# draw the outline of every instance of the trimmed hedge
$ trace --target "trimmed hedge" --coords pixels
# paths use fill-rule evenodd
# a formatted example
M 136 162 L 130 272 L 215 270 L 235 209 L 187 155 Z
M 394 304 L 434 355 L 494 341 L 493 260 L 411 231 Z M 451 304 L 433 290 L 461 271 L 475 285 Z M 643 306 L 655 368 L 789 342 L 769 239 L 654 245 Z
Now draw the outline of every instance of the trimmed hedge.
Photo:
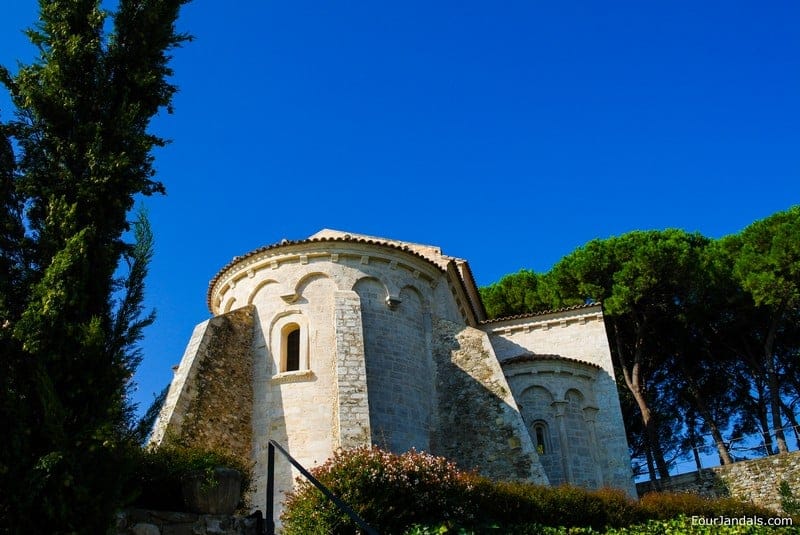
M 484 478 L 477 486 L 477 498 L 484 517 L 503 524 L 511 524 L 534 518 L 538 524 L 569 527 L 582 526 L 599 529 L 609 526 L 625 526 L 644 521 L 649 517 L 622 491 L 611 489 L 604 489 L 593 491 L 571 486 L 548 487 L 521 482 L 494 482 Z
M 692 516 L 737 518 L 744 516 L 765 519 L 776 516 L 775 512 L 748 502 L 732 498 L 720 498 L 712 499 L 689 493 L 656 492 L 644 495 L 639 501 L 640 508 L 644 511 L 647 518 L 663 520 L 675 518 L 681 515 Z

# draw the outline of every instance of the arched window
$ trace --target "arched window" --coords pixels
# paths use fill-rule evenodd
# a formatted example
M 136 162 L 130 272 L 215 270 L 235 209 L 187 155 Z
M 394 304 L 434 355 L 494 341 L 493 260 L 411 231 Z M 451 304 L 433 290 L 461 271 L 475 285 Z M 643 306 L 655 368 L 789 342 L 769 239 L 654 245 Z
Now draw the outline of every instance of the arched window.
M 285 346 L 286 348 L 285 371 L 296 371 L 300 369 L 300 327 L 294 324 L 294 328 L 287 333 Z
M 549 431 L 546 422 L 542 421 L 536 421 L 533 426 L 535 446 L 538 454 L 541 455 L 546 455 L 552 452 L 549 441 Z
M 269 369 L 273 379 L 282 382 L 293 382 L 297 380 L 305 380 L 313 377 L 310 368 L 311 361 L 309 349 L 309 326 L 308 321 L 299 311 L 286 311 L 274 319 L 270 328 L 270 340 L 268 350 L 271 357 L 268 362 Z
M 300 356 L 301 352 L 300 348 L 301 330 L 300 326 L 296 323 L 287 323 L 281 330 L 281 372 L 296 371 L 300 370 L 301 362 Z

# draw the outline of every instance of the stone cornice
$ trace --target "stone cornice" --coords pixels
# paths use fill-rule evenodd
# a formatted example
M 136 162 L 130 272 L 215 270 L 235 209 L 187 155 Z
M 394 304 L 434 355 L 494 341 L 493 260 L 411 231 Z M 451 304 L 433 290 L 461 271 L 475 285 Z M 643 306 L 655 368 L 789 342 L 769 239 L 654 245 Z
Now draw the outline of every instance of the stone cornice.
M 256 272 L 266 269 L 277 269 L 281 264 L 288 263 L 306 264 L 320 260 L 338 263 L 355 261 L 362 264 L 373 262 L 385 263 L 392 269 L 407 269 L 416 278 L 420 278 L 434 286 L 437 281 L 437 274 L 445 271 L 433 261 L 407 247 L 400 247 L 390 244 L 361 239 L 335 238 L 315 238 L 310 240 L 286 241 L 257 249 L 242 256 L 236 257 L 218 272 L 210 282 L 207 294 L 207 304 L 212 313 L 215 313 L 215 298 L 219 298 L 226 289 L 233 287 L 243 278 L 255 276 Z M 402 255 L 398 259 L 398 251 Z
M 465 282 L 461 276 L 455 261 L 452 261 L 448 264 L 446 273 L 450 281 L 450 287 L 457 304 L 459 308 L 459 312 L 462 316 L 467 324 L 473 326 L 478 325 L 478 319 L 475 305 L 467 289 Z
M 312 370 L 295 370 L 297 371 L 282 372 L 271 377 L 269 382 L 272 384 L 282 384 L 300 382 L 306 382 L 315 380 L 316 376 Z
M 531 354 L 524 354 L 502 360 L 500 365 L 505 369 L 508 367 L 519 367 L 524 364 L 532 364 L 541 371 L 545 370 L 558 373 L 567 373 L 575 375 L 582 375 L 588 378 L 593 378 L 597 370 L 602 370 L 601 366 L 590 362 L 578 359 L 563 357 L 559 355 L 540 355 L 529 353 Z M 583 373 L 575 373 L 576 369 Z
M 599 302 L 590 304 L 543 312 L 495 319 L 481 322 L 480 328 L 490 334 L 506 335 L 518 332 L 529 332 L 536 329 L 547 330 L 552 328 L 565 327 L 572 324 L 584 324 L 590 321 L 603 321 L 602 307 Z

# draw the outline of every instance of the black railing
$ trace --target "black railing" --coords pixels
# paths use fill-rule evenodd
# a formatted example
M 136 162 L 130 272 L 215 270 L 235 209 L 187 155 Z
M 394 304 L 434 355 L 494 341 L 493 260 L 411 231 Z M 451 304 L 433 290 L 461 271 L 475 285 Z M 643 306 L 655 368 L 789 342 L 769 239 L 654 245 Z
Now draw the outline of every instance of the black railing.
M 379 535 L 377 531 L 369 526 L 352 508 L 335 495 L 312 475 L 281 446 L 273 440 L 269 440 L 268 447 L 267 485 L 266 508 L 266 535 L 275 535 L 274 506 L 274 480 L 275 450 L 280 451 L 287 460 L 310 482 L 316 487 L 342 511 L 350 517 L 358 526 L 362 531 L 368 535 Z

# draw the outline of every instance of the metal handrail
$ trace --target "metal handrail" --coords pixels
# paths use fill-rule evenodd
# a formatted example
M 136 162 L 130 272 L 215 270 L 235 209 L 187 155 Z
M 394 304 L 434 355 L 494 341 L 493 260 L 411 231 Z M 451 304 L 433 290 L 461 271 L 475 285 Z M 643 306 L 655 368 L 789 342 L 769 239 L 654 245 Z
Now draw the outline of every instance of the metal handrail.
M 379 535 L 378 531 L 371 527 L 349 506 L 343 501 L 332 493 L 327 487 L 320 482 L 312 475 L 279 444 L 271 438 L 268 442 L 267 492 L 266 501 L 266 535 L 275 535 L 274 506 L 274 465 L 275 449 L 277 448 L 300 473 L 317 488 L 341 510 L 346 514 L 368 535 Z

